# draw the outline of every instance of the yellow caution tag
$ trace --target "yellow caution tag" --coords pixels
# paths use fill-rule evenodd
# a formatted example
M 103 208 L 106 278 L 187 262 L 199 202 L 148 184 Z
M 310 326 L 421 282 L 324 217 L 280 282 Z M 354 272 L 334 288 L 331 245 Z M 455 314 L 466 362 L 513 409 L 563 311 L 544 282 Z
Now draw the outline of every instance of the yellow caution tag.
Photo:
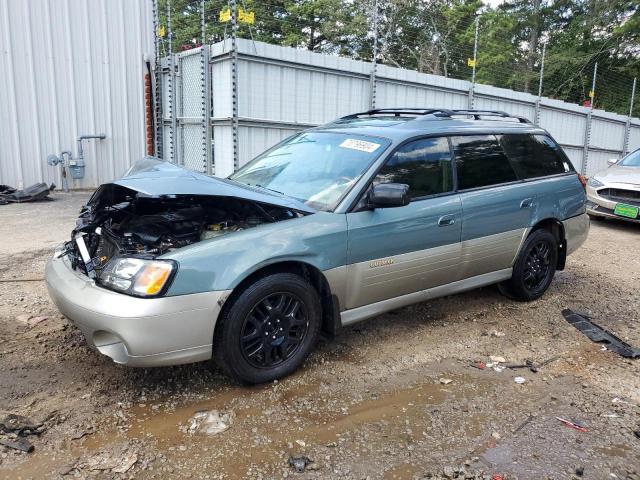
M 473 67 L 476 66 L 476 60 L 474 59 L 468 58 L 468 59 L 467 63 L 469 67 Z
M 164 25 L 159 25 L 158 28 L 157 35 L 160 37 L 165 37 L 166 33 L 166 30 Z
M 593 99 L 595 95 L 595 92 L 592 90 L 590 90 L 589 93 L 589 97 Z
M 241 8 L 239 8 L 238 14 L 238 18 L 240 22 L 248 24 L 254 24 L 255 22 L 255 12 L 253 11 L 246 11 Z
M 230 8 L 225 8 L 219 12 L 219 21 L 224 23 L 225 22 L 229 22 L 231 19 L 231 12 Z

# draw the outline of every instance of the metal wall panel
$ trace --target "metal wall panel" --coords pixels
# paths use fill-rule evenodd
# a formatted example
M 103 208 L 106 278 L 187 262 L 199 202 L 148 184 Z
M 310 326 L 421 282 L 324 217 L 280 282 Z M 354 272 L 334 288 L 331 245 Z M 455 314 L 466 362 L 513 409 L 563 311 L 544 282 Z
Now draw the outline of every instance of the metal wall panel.
M 237 91 L 238 99 L 238 164 L 243 165 L 258 154 L 294 132 L 331 121 L 343 115 L 369 109 L 371 63 L 242 39 L 238 39 Z M 468 108 L 470 85 L 468 81 L 454 79 L 386 66 L 378 65 L 376 77 L 376 107 L 423 107 Z M 215 175 L 225 177 L 234 171 L 233 155 L 231 42 L 227 41 L 210 45 L 211 85 L 213 103 L 211 123 L 214 153 L 213 158 Z M 539 107 L 540 126 L 548 130 L 563 147 L 577 170 L 582 171 L 589 108 L 543 97 Z M 621 154 L 627 117 L 595 109 L 592 113 L 592 124 L 587 175 L 601 168 L 606 159 Z M 535 120 L 537 97 L 531 94 L 483 85 L 475 85 L 475 108 L 497 110 Z M 629 144 L 629 150 L 640 147 L 640 126 L 634 118 Z M 197 162 L 194 157 L 188 163 Z
M 148 72 L 144 59 L 153 57 L 152 5 L 150 0 L 0 0 L 0 52 L 0 77 L 3 83 L 0 92 L 0 183 L 21 187 L 41 181 L 60 183 L 59 168 L 46 165 L 46 155 L 67 150 L 77 153 L 76 138 L 79 134 L 106 133 L 106 140 L 86 142 L 84 150 L 87 167 L 85 179 L 69 186 L 77 188 L 90 188 L 117 177 L 131 164 L 145 155 L 144 75 Z

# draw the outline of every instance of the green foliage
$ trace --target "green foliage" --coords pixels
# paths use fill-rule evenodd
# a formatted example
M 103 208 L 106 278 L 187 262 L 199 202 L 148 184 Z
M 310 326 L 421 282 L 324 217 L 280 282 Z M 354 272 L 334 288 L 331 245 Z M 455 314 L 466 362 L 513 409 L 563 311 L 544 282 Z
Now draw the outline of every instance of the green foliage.
M 481 0 L 378 0 L 378 61 L 390 65 L 455 78 L 471 80 L 472 71 L 467 62 L 473 56 L 475 17 L 480 16 L 476 77 L 478 82 L 537 94 L 543 45 L 547 44 L 543 88 L 544 95 L 580 104 L 589 97 L 594 64 L 598 62 L 595 102 L 596 107 L 628 114 L 632 79 L 640 74 L 640 4 L 636 0 L 506 0 L 494 9 L 484 4 Z M 373 16 L 375 0 L 247 0 L 237 2 L 239 8 L 256 12 L 255 25 L 238 24 L 239 37 L 370 61 L 373 53 Z M 200 0 L 171 0 L 173 52 L 192 47 L 201 43 Z M 207 0 L 205 4 L 206 42 L 216 42 L 230 35 L 231 24 L 219 22 L 218 13 L 230 4 L 224 0 Z M 159 0 L 161 24 L 166 25 L 167 0 Z M 162 42 L 166 52 L 168 45 L 166 36 Z

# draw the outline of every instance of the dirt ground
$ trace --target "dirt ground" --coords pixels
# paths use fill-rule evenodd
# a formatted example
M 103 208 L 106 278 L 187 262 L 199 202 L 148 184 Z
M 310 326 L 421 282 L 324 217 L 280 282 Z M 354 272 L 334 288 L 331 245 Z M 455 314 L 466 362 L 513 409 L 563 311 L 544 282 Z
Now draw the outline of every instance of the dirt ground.
M 207 363 L 168 368 L 141 370 L 120 367 L 86 346 L 81 334 L 56 311 L 40 278 L 53 244 L 66 238 L 86 194 L 56 195 L 52 203 L 0 206 L 0 419 L 13 412 L 44 423 L 42 434 L 27 437 L 36 449 L 29 454 L 0 446 L 0 478 L 144 478 L 266 479 L 277 478 L 342 479 L 496 478 L 515 479 L 640 479 L 640 413 L 640 359 L 629 360 L 602 349 L 562 319 L 561 310 L 567 308 L 586 313 L 629 343 L 640 347 L 640 226 L 611 221 L 593 222 L 587 244 L 568 260 L 566 270 L 558 273 L 546 296 L 534 303 L 518 303 L 503 298 L 494 286 L 409 307 L 345 329 L 337 338 L 324 338 L 300 372 L 279 382 L 250 388 L 235 386 Z M 199 411 L 217 410 L 227 418 L 228 430 L 212 435 L 189 433 L 190 418 Z M 526 369 L 498 371 L 471 367 L 473 361 L 489 362 L 492 355 L 513 362 L 553 360 L 535 373 Z M 288 464 L 290 455 L 303 455 L 314 461 L 301 474 Z M 556 417 L 568 419 L 587 427 L 583 432 L 565 426 Z M 526 379 L 522 385 L 513 381 L 518 375 Z

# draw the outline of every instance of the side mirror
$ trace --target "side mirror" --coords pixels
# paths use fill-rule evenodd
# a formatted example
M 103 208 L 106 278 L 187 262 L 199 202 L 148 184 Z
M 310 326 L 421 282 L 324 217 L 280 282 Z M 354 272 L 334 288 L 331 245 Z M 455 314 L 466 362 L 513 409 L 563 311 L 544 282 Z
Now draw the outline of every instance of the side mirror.
M 373 186 L 368 195 L 368 205 L 374 208 L 386 208 L 401 207 L 409 204 L 410 200 L 408 194 L 409 186 L 405 184 L 393 183 L 382 183 Z
M 611 158 L 607 160 L 607 162 L 611 167 L 611 165 L 615 165 L 619 160 L 616 158 Z

